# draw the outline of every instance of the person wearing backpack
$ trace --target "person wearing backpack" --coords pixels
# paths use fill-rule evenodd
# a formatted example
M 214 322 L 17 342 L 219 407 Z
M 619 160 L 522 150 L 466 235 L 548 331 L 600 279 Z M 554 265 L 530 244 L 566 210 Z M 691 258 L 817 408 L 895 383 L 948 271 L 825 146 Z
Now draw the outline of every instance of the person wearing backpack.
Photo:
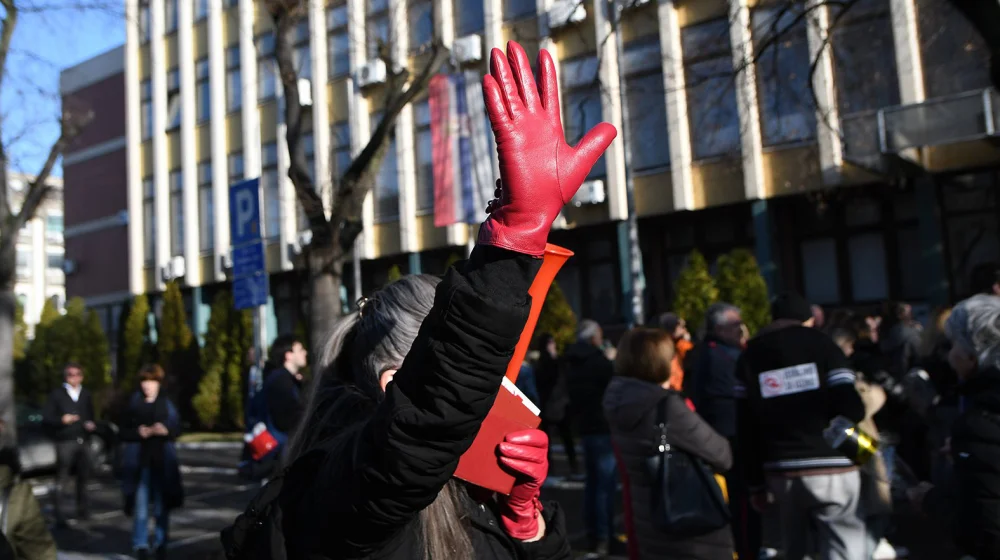
M 57 556 L 57 548 L 45 520 L 38 502 L 34 496 L 30 485 L 19 480 L 20 466 L 17 449 L 8 447 L 0 450 L 0 560 L 55 560 Z M 0 420 L 0 432 L 4 423 Z
M 310 390 L 302 425 L 289 444 L 290 469 L 268 518 L 239 524 L 242 535 L 249 526 L 270 527 L 269 535 L 282 537 L 284 546 L 258 541 L 239 550 L 227 545 L 229 558 L 448 559 L 472 560 L 493 559 L 555 560 L 572 558 L 559 505 L 539 502 L 540 488 L 547 475 L 548 439 L 539 429 L 510 432 L 496 448 L 496 461 L 516 479 L 509 495 L 498 495 L 452 478 L 460 458 L 471 445 L 494 402 L 531 308 L 528 290 L 539 268 L 551 225 L 616 134 L 611 125 L 599 124 L 575 149 L 564 143 L 554 63 L 547 51 L 538 55 L 542 89 L 538 91 L 527 56 L 520 46 L 511 42 L 506 56 L 496 48 L 491 53 L 491 74 L 483 79 L 485 101 L 497 140 L 502 180 L 469 260 L 452 267 L 443 278 L 425 275 L 406 276 L 359 302 L 359 309 L 334 324 Z

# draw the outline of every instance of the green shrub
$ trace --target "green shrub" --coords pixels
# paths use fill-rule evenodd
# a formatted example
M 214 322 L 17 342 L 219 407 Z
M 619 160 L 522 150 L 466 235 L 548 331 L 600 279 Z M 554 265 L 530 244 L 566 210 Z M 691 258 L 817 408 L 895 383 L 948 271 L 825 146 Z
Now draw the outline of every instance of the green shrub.
M 577 324 L 577 319 L 558 283 L 554 281 L 547 293 L 535 331 L 535 337 L 544 333 L 552 334 L 555 339 L 560 353 L 575 341 Z
M 719 299 L 719 292 L 711 275 L 704 257 L 699 251 L 695 250 L 690 254 L 686 265 L 679 275 L 675 285 L 674 294 L 673 311 L 683 318 L 692 332 L 697 332 L 702 325 L 707 308 Z
M 130 392 L 137 389 L 136 376 L 140 367 L 144 364 L 154 360 L 154 348 L 151 339 L 149 315 L 150 309 L 146 295 L 140 294 L 135 297 L 128 306 L 122 309 L 123 316 L 119 342 L 118 363 L 116 385 L 120 391 Z
M 716 278 L 720 300 L 739 306 L 744 323 L 752 335 L 771 321 L 769 299 L 766 282 L 761 273 L 754 255 L 748 249 L 738 248 L 720 257 L 717 265 Z

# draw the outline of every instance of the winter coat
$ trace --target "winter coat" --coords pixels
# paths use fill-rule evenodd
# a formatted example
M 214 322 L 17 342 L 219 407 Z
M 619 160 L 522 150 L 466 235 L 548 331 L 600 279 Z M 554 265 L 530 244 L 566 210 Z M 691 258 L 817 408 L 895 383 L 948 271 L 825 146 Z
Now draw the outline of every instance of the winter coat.
M 559 424 L 565 420 L 569 403 L 569 399 L 565 369 L 559 360 L 543 352 L 535 366 L 535 373 L 540 402 L 541 416 L 546 423 Z
M 609 434 L 608 423 L 601 411 L 605 391 L 614 373 L 613 363 L 606 357 L 604 350 L 587 342 L 580 341 L 569 347 L 564 355 L 570 404 L 570 410 L 574 424 L 581 436 Z
M 901 322 L 891 327 L 886 337 L 880 340 L 879 344 L 885 369 L 894 379 L 899 380 L 912 368 L 916 366 L 919 358 L 919 350 L 921 343 L 920 331 L 909 323 Z
M 666 424 L 669 443 L 702 459 L 718 472 L 726 472 L 732 465 L 732 455 L 729 442 L 689 408 L 680 394 L 649 382 L 620 376 L 613 379 L 604 398 L 604 409 L 610 423 L 613 443 L 620 463 L 624 489 L 626 526 L 629 534 L 629 547 L 632 560 L 647 559 L 733 560 L 732 534 L 729 525 L 703 535 L 681 538 L 665 534 L 656 527 L 650 513 L 653 509 L 654 483 L 646 467 L 647 459 L 656 454 L 661 432 L 657 423 L 657 407 L 666 399 Z
M 57 556 L 56 545 L 49 531 L 39 505 L 29 484 L 17 480 L 16 475 L 18 469 L 14 453 L 7 454 L 5 449 L 4 459 L 9 455 L 12 460 L 5 460 L 0 465 L 0 500 L 5 492 L 10 494 L 6 506 L 6 539 L 13 550 L 15 560 L 55 560 Z
M 154 410 L 153 423 L 139 417 L 139 407 L 144 403 L 144 397 L 138 391 L 133 396 L 120 425 L 119 437 L 122 441 L 121 458 L 121 479 L 125 514 L 131 516 L 134 510 L 135 498 L 143 467 L 150 467 L 154 484 L 159 484 L 164 498 L 164 507 L 169 510 L 183 505 L 184 493 L 177 454 L 174 441 L 180 434 L 180 419 L 177 409 L 162 392 L 153 404 Z M 158 422 L 163 424 L 168 430 L 168 436 L 152 436 L 146 439 L 141 438 L 138 432 L 139 425 L 150 426 Z
M 736 434 L 736 398 L 734 392 L 736 381 L 735 371 L 740 349 L 730 346 L 710 335 L 687 354 L 684 365 L 685 377 L 684 390 L 694 403 L 700 415 L 718 432 L 731 440 Z
M 951 527 L 955 543 L 963 553 L 979 559 L 1000 559 L 1000 370 L 992 368 L 981 372 L 963 384 L 962 393 L 966 398 L 966 408 L 953 425 L 951 440 L 951 453 L 954 464 L 953 473 L 949 483 L 931 490 L 925 498 L 922 509 L 937 519 L 942 525 Z
M 273 427 L 282 433 L 282 439 L 289 438 L 298 425 L 304 405 L 302 399 L 299 380 L 283 367 L 274 370 L 268 374 L 264 382 L 263 391 L 263 396 Z
M 508 364 L 527 318 L 531 299 L 526 293 L 541 261 L 495 248 L 478 246 L 468 262 L 450 269 L 437 289 L 434 304 L 398 372 L 382 394 L 374 395 L 364 380 L 352 380 L 358 384 L 327 387 L 316 411 L 310 412 L 311 417 L 330 418 L 330 423 L 309 424 L 321 441 L 294 463 L 305 472 L 285 481 L 280 500 L 288 558 L 387 559 L 423 558 L 421 511 L 430 505 L 452 477 L 462 454 L 469 448 L 497 395 Z M 543 510 L 548 530 L 540 542 L 522 543 L 507 536 L 496 517 L 493 500 L 475 502 L 460 492 L 463 524 L 475 551 L 475 559 L 553 560 L 571 557 L 558 506 L 549 504 Z
M 65 386 L 61 385 L 51 392 L 43 409 L 43 423 L 49 432 L 56 441 L 83 440 L 90 438 L 90 434 L 85 428 L 85 423 L 95 419 L 91 393 L 88 389 L 82 387 L 78 400 L 74 402 L 70 396 Z M 72 424 L 64 425 L 61 418 L 67 414 L 79 415 L 80 419 Z

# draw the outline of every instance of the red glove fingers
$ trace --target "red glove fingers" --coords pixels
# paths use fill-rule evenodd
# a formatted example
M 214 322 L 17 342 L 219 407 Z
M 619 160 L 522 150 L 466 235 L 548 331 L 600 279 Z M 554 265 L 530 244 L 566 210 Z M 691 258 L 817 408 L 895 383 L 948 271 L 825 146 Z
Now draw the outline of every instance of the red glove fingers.
M 542 508 L 538 498 L 541 487 L 547 475 L 548 465 L 548 439 L 546 434 L 539 430 L 526 430 L 507 434 L 505 441 L 498 446 L 499 462 L 516 475 L 516 482 L 509 496 L 501 497 L 501 520 L 507 533 L 516 539 L 525 540 L 537 537 L 539 529 L 537 517 Z

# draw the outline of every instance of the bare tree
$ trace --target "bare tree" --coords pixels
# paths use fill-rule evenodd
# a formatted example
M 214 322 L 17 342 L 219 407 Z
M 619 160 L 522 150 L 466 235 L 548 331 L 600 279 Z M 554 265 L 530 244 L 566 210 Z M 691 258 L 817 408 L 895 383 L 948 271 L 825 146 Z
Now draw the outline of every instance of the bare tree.
M 306 216 L 312 236 L 309 245 L 303 248 L 311 285 L 310 317 L 312 348 L 321 348 L 323 335 L 341 314 L 340 295 L 344 266 L 362 229 L 362 208 L 364 200 L 373 187 L 383 158 L 392 138 L 396 120 L 402 109 L 427 89 L 430 81 L 449 57 L 449 50 L 437 39 L 428 46 L 422 67 L 412 76 L 405 61 L 394 60 L 393 36 L 378 45 L 378 54 L 387 68 L 386 81 L 380 92 L 384 97 L 384 108 L 367 144 L 339 177 L 336 171 L 331 172 L 330 212 L 328 218 L 322 197 L 311 178 L 303 142 L 309 116 L 298 98 L 298 79 L 293 52 L 294 32 L 297 23 L 307 16 L 309 0 L 267 0 L 266 5 L 275 25 L 275 58 L 285 95 L 286 140 L 290 157 L 289 177 L 293 183 L 296 197 Z
M 48 181 L 57 161 L 72 141 L 93 118 L 93 114 L 90 110 L 76 111 L 64 106 L 60 119 L 60 133 L 58 138 L 51 146 L 42 166 L 26 186 L 22 204 L 15 210 L 9 198 L 8 169 L 9 165 L 10 143 L 16 140 L 16 135 L 10 136 L 0 119 L 0 416 L 6 425 L 0 437 L 0 447 L 17 444 L 14 400 L 13 357 L 14 314 L 16 305 L 14 290 L 16 278 L 16 248 L 18 235 L 22 227 L 35 216 L 36 211 L 51 191 Z M 8 74 L 7 65 L 11 51 L 11 43 L 17 26 L 21 3 L 11 0 L 0 0 L 4 12 L 0 18 L 0 91 L 3 91 L 3 83 Z M 33 11 L 44 8 L 30 3 L 25 9 Z

